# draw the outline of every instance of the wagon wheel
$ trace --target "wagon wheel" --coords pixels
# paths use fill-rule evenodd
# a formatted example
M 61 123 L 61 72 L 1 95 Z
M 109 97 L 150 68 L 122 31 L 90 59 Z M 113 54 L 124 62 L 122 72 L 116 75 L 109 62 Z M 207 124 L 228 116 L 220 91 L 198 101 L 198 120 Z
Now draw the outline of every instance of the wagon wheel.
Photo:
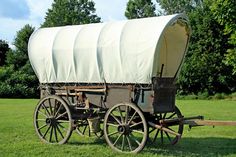
M 76 132 L 80 135 L 82 136 L 89 137 L 91 136 L 91 134 L 89 126 L 87 119 L 83 119 L 85 120 L 79 120 L 76 128 Z
M 41 140 L 47 143 L 56 144 L 65 144 L 71 135 L 72 131 L 72 121 L 71 114 L 70 110 L 68 106 L 65 102 L 64 100 L 57 96 L 48 96 L 39 101 L 38 105 L 36 107 L 34 114 L 34 125 L 36 132 Z
M 171 143 L 169 144 L 175 145 L 180 139 L 179 137 L 175 135 L 165 131 L 151 127 L 150 125 L 149 127 L 149 140 L 153 143 L 157 141 L 158 141 L 162 144 L 167 143 Z M 183 117 L 180 111 L 176 106 L 173 112 L 163 113 L 161 113 L 157 114 L 156 121 L 157 125 L 159 122 L 159 120 L 166 120 L 179 118 L 183 118 Z M 172 131 L 181 135 L 182 135 L 183 131 L 183 123 L 179 122 L 175 122 L 177 123 L 167 124 L 166 124 L 162 126 Z M 160 140 L 157 140 L 158 139 Z
M 75 129 L 77 133 L 81 136 L 88 137 L 92 137 L 90 136 L 94 135 L 99 138 L 103 136 L 103 130 L 100 131 L 96 133 L 91 133 L 89 125 L 87 119 L 83 119 L 85 120 L 78 120 L 77 123 L 76 129 Z
M 147 124 L 144 116 L 140 109 L 135 105 L 130 103 L 122 103 L 114 106 L 108 110 L 105 116 L 104 121 L 104 136 L 106 141 L 110 147 L 114 150 L 121 152 L 127 152 L 136 153 L 142 150 L 144 147 L 146 143 L 148 131 L 147 128 Z

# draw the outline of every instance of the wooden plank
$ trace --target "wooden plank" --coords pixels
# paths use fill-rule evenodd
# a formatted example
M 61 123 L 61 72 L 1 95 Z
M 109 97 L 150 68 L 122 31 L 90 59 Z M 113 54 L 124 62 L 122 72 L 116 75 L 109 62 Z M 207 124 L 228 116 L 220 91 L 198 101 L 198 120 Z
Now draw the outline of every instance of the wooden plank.
M 80 92 L 104 92 L 102 93 L 106 92 L 106 89 L 75 89 L 75 91 Z
M 208 120 L 184 120 L 183 123 L 186 124 L 190 125 L 191 126 L 236 126 L 236 121 L 224 121 Z

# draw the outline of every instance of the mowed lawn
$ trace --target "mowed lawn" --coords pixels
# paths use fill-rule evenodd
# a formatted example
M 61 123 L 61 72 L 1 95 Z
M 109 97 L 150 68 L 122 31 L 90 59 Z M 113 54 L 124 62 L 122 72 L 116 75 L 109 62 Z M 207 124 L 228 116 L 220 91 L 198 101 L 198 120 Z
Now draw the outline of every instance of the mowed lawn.
M 167 157 L 172 156 L 186 156 L 190 157 L 197 156 L 236 156 L 236 126 L 225 126 L 221 127 L 219 126 L 215 128 L 208 126 L 192 128 L 192 130 L 188 132 L 188 126 L 185 126 L 183 137 L 179 143 L 175 146 L 165 145 L 164 146 L 147 144 L 144 150 L 138 154 L 123 154 L 112 151 L 103 138 L 99 139 L 95 137 L 89 138 L 78 136 L 75 131 L 66 145 L 52 145 L 41 143 L 33 128 L 33 114 L 34 108 L 38 101 L 34 99 L 0 99 L 0 157 L 15 156 L 29 157 L 36 156 L 48 157 L 61 156 L 61 157 L 68 156 L 100 157 L 117 156 L 135 156 L 140 157 L 159 156 L 159 157 L 163 156 Z M 204 115 L 205 119 L 224 120 L 236 120 L 236 101 L 222 100 L 178 100 L 177 105 L 185 117 L 190 116 Z

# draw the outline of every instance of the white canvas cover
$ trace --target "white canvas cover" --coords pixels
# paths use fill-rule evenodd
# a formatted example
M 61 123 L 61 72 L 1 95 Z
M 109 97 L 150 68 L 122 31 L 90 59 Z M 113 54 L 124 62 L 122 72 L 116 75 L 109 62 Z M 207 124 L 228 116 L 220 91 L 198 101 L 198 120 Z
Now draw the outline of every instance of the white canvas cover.
M 189 31 L 187 19 L 183 14 L 176 14 L 175 15 L 163 16 L 148 18 L 91 24 L 46 28 L 41 28 L 34 32 L 30 38 L 28 46 L 28 53 L 31 64 L 41 84 L 42 83 L 130 83 L 138 83 L 147 84 L 151 83 L 152 77 L 160 76 L 162 64 L 164 65 L 162 77 L 173 77 L 177 76 L 185 53 L 189 38 Z

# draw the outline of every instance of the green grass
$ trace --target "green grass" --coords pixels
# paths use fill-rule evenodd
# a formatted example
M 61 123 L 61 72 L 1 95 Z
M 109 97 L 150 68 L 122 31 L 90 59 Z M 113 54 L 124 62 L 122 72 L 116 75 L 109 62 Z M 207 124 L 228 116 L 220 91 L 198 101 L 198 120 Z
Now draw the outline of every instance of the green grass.
M 127 154 L 116 153 L 112 151 L 103 139 L 80 137 L 74 132 L 68 143 L 64 145 L 52 145 L 41 143 L 33 128 L 33 112 L 38 100 L 30 99 L 0 99 L 0 156 L 4 157 L 11 156 L 23 157 L 42 156 L 44 157 L 49 156 L 86 156 L 91 157 L 127 156 Z M 176 146 L 163 145 L 165 146 L 147 144 L 144 150 L 140 153 L 136 155 L 128 155 L 129 156 L 147 157 L 152 156 L 169 156 L 213 156 L 211 157 L 220 156 L 236 156 L 236 126 L 231 126 L 217 127 L 213 128 L 208 126 L 193 128 L 189 132 L 187 126 L 185 126 L 184 134 L 180 142 Z M 236 101 L 224 100 L 178 100 L 177 103 L 182 112 L 186 117 L 191 116 L 204 115 L 205 119 L 224 120 L 236 120 Z

